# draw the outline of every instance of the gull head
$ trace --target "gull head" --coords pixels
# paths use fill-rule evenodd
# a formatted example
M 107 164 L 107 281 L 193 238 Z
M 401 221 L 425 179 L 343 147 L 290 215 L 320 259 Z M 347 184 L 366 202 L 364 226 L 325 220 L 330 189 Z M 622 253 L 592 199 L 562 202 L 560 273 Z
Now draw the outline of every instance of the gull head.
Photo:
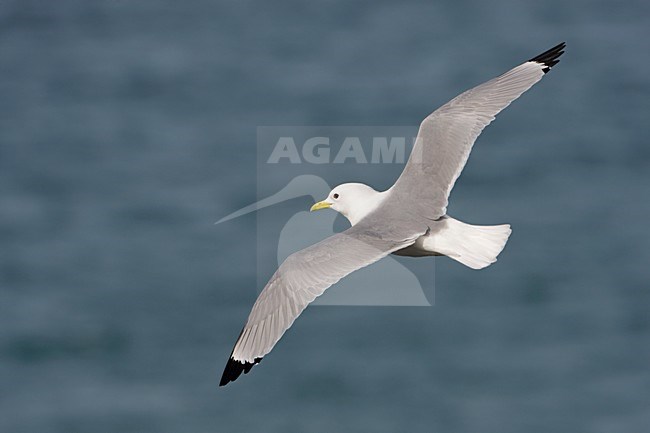
M 367 185 L 359 183 L 346 183 L 333 188 L 326 199 L 316 203 L 311 207 L 310 211 L 313 211 L 330 208 L 345 216 L 353 226 L 364 217 L 378 207 L 383 198 L 384 192 L 379 192 Z

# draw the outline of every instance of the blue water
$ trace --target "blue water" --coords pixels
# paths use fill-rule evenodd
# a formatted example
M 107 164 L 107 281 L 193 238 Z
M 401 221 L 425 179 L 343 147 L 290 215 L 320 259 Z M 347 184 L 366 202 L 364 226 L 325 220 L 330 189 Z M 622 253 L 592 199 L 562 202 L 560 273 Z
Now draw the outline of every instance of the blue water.
M 649 60 L 650 7 L 647 1 L 574 1 L 316 2 L 95 0 L 23 1 L 0 2 L 0 431 L 7 432 L 499 432 L 641 432 L 650 424 L 650 233 Z M 444 101 L 565 39 L 568 53 L 546 79 L 510 107 L 481 137 L 452 195 L 450 214 L 473 223 L 512 223 L 514 232 L 497 265 L 477 273 L 444 258 L 436 261 L 435 308 L 318 307 L 309 309 L 262 364 L 227 388 L 217 388 L 218 378 L 257 293 L 255 215 L 215 227 L 212 222 L 256 199 L 256 129 L 258 125 L 413 125 Z M 308 201 L 288 204 L 303 210 Z

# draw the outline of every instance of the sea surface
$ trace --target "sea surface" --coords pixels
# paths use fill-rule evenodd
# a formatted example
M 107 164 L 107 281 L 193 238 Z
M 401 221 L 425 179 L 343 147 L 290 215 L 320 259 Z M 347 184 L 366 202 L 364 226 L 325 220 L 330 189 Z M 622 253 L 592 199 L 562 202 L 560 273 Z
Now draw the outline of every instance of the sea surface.
M 650 427 L 650 56 L 650 3 L 644 0 L 361 1 L 63 0 L 8 0 L 0 2 L 0 431 L 13 433 L 138 432 L 338 432 L 639 433 Z M 507 109 L 482 135 L 451 197 L 449 214 L 474 224 L 511 223 L 514 233 L 496 265 L 476 272 L 446 258 L 435 259 L 435 300 L 432 307 L 374 307 L 320 306 L 309 308 L 259 366 L 224 389 L 217 386 L 223 367 L 260 287 L 255 213 L 214 226 L 215 221 L 258 199 L 258 126 L 311 125 L 417 125 L 428 113 L 457 94 L 565 40 L 567 52 L 545 79 Z M 331 165 L 328 182 L 356 180 L 387 188 L 398 171 L 377 172 Z M 314 202 L 304 197 L 280 205 L 295 213 Z M 269 208 L 259 212 L 266 218 L 286 218 L 286 213 Z M 276 247 L 265 245 L 272 260 Z

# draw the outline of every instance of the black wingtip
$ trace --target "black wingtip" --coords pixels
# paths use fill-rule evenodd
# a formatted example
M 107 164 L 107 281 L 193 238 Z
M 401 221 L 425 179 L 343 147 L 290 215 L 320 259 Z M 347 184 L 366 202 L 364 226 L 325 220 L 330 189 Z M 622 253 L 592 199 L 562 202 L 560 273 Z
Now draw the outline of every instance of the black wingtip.
M 563 42 L 535 57 L 528 61 L 539 63 L 543 65 L 543 72 L 546 73 L 554 66 L 559 62 L 559 58 L 564 52 L 567 43 Z
M 253 363 L 237 361 L 231 357 L 228 361 L 225 368 L 219 384 L 220 387 L 225 385 L 236 380 L 242 373 L 247 374 L 251 370 L 253 366 L 261 362 L 262 358 L 256 358 Z

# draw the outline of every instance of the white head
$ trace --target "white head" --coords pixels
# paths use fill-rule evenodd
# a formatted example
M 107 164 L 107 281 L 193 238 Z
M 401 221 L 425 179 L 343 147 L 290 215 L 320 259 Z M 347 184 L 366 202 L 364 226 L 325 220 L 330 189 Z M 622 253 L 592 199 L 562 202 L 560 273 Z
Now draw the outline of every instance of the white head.
M 353 226 L 364 217 L 371 212 L 380 204 L 384 193 L 376 191 L 369 186 L 359 183 L 347 183 L 338 186 L 333 189 L 325 200 L 316 203 L 311 207 L 310 211 L 330 208 L 345 216 Z

